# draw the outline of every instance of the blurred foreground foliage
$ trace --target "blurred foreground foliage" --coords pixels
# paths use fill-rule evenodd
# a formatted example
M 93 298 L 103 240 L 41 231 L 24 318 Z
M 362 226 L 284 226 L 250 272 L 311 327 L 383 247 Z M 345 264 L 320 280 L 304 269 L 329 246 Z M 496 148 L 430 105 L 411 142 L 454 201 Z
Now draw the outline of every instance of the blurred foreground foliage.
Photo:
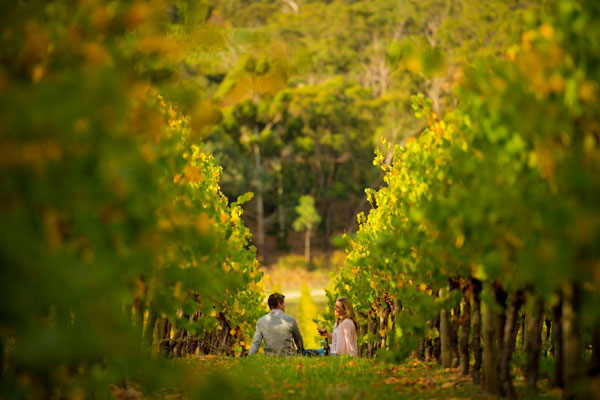
M 242 225 L 240 204 L 252 197 L 247 194 L 230 206 L 218 186 L 221 170 L 199 142 L 194 123 L 160 95 L 179 101 L 182 109 L 193 111 L 199 97 L 190 97 L 190 87 L 177 85 L 176 72 L 189 47 L 218 36 L 218 30 L 203 27 L 206 10 L 190 2 L 134 1 L 58 1 L 3 2 L 0 6 L 0 177 L 0 398 L 107 397 L 110 386 L 134 380 L 146 391 L 175 386 L 193 389 L 174 365 L 167 366 L 162 357 L 150 357 L 160 346 L 169 356 L 201 352 L 232 352 L 244 349 L 262 300 L 254 248 L 249 245 L 249 231 Z

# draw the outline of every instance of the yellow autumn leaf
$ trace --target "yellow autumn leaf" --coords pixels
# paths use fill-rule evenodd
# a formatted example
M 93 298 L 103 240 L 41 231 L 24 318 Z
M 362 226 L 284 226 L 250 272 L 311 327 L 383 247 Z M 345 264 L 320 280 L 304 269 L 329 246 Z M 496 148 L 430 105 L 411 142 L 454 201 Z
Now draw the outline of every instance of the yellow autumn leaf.
M 187 180 L 194 183 L 199 182 L 202 178 L 202 173 L 198 167 L 189 164 L 187 164 L 184 170 L 184 174 Z

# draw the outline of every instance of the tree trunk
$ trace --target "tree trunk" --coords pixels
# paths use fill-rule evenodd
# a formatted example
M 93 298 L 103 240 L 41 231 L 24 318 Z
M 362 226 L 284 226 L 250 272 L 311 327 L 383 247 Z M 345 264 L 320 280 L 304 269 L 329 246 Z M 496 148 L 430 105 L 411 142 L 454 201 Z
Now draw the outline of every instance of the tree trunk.
M 484 387 L 485 391 L 490 394 L 498 394 L 498 351 L 496 330 L 498 329 L 497 324 L 497 317 L 490 306 L 486 305 L 483 311 L 483 359 Z
M 262 179 L 262 164 L 259 144 L 254 143 L 255 167 L 255 185 L 256 191 L 255 195 L 256 201 L 256 214 L 257 212 L 256 238 L 257 256 L 264 259 L 265 251 L 264 247 L 265 243 L 264 220 L 263 190 Z M 258 137 L 258 127 L 254 127 L 254 135 Z
M 0 377 L 3 377 L 6 369 L 5 360 L 5 356 L 6 352 L 5 347 L 5 339 L 1 334 L 0 336 Z
M 520 339 L 519 338 L 520 344 L 520 349 L 522 354 L 525 354 L 525 348 L 526 328 L 526 321 L 527 313 L 523 312 L 521 324 Z
M 441 88 L 442 78 L 440 77 L 435 77 L 431 79 L 431 84 L 427 94 L 430 99 L 431 99 L 433 103 L 432 108 L 434 112 L 438 115 L 440 115 Z
M 147 287 L 145 283 L 144 278 L 140 276 L 136 282 L 136 293 L 133 304 L 133 314 L 137 335 L 137 339 L 140 340 L 140 346 L 142 341 L 144 321 L 144 312 L 145 314 L 144 300 L 147 291 Z
M 481 293 L 482 285 L 480 281 L 476 279 L 472 279 L 471 281 L 473 293 L 472 301 L 473 309 L 472 324 L 473 322 L 472 345 L 472 349 L 474 357 L 474 363 L 472 373 L 473 383 L 477 385 L 481 384 L 481 374 L 482 359 L 481 336 Z
M 188 335 L 189 339 L 185 345 L 185 354 L 187 355 L 191 355 L 195 354 L 196 349 L 198 345 L 198 334 L 190 335 L 188 332 Z M 191 323 L 192 322 L 197 322 L 200 314 L 199 312 L 195 312 L 190 318 Z
M 541 298 L 535 294 L 530 294 L 529 298 L 533 303 L 533 307 L 527 315 L 527 332 L 526 351 L 527 359 L 525 375 L 527 389 L 532 393 L 536 393 L 537 389 L 537 381 L 539 374 L 539 361 L 541 350 L 541 328 L 543 313 L 543 304 Z
M 388 322 L 391 311 L 391 308 L 384 298 L 380 307 L 379 324 L 379 333 L 383 331 L 387 333 Z M 380 339 L 377 348 L 385 348 L 386 342 L 387 334 L 382 335 L 384 336 L 379 335 Z
M 379 334 L 378 329 L 379 325 L 379 321 L 377 312 L 375 310 L 372 315 L 372 322 L 373 320 L 372 328 L 373 330 L 371 331 L 372 337 L 377 338 Z M 369 357 L 373 358 L 376 354 L 378 349 L 378 341 L 376 338 L 375 341 L 371 343 L 371 347 L 369 351 Z
M 305 260 L 308 266 L 310 266 L 311 262 L 310 245 L 311 234 L 311 230 L 307 229 L 305 232 Z
M 452 312 L 452 315 L 450 327 L 451 328 L 450 333 L 450 342 L 452 358 L 452 362 L 451 364 L 453 368 L 458 367 L 460 358 L 459 351 L 458 339 L 460 323 L 461 315 L 461 305 L 459 302 Z
M 278 248 L 282 249 L 287 247 L 286 242 L 285 212 L 285 208 L 283 202 L 283 173 L 280 167 L 277 174 L 278 182 L 278 186 L 277 190 L 278 198 L 278 223 L 279 227 L 278 236 Z
M 426 337 L 425 339 L 424 337 L 420 339 L 417 351 L 417 359 L 421 361 L 425 361 L 426 359 L 425 355 L 426 341 Z
M 324 221 L 325 237 L 330 238 L 333 234 L 333 219 L 334 213 L 331 209 L 333 204 L 328 203 L 324 211 Z M 330 241 L 326 240 L 322 245 L 323 251 L 328 252 L 330 251 Z
M 462 328 L 460 342 L 460 349 L 461 353 L 460 358 L 460 367 L 461 375 L 466 376 L 469 372 L 469 340 L 471 324 L 471 311 L 470 300 L 468 296 L 467 292 L 463 295 L 462 304 L 462 309 L 461 326 Z
M 592 352 L 589 366 L 588 371 L 588 376 L 593 377 L 597 377 L 600 373 L 600 327 L 596 321 L 596 325 L 593 327 L 592 336 Z
M 582 361 L 582 344 L 578 313 L 579 314 L 581 289 L 577 283 L 569 283 L 564 285 L 563 290 L 563 305 L 562 309 L 563 331 L 564 378 L 564 397 L 567 399 L 574 399 L 582 397 L 578 390 L 582 373 L 581 369 Z
M 188 336 L 188 332 L 184 329 L 180 329 L 177 333 L 175 337 L 175 348 L 174 346 L 173 353 L 174 357 L 178 358 L 184 356 L 185 352 L 184 353 L 185 348 L 186 340 Z
M 441 365 L 442 360 L 441 359 L 441 332 L 440 315 L 439 313 L 433 321 L 432 320 L 433 328 L 434 328 L 438 330 L 438 337 L 433 338 L 432 343 L 432 356 L 436 359 L 437 363 Z
M 374 337 L 377 337 L 377 326 L 378 326 L 376 317 L 376 313 L 373 305 L 368 314 L 368 329 L 367 327 L 368 333 L 374 334 Z M 367 357 L 372 357 L 376 350 L 376 346 L 373 341 L 369 341 L 367 351 Z
M 424 353 L 425 361 L 429 362 L 432 361 L 433 357 L 433 340 L 429 338 L 426 338 L 425 341 L 425 351 Z
M 550 351 L 551 347 L 551 337 L 552 323 L 551 319 L 545 319 L 544 323 L 545 327 L 544 338 L 543 347 L 547 348 L 548 350 L 544 352 L 543 356 L 546 357 L 550 354 L 547 353 Z
M 439 336 L 432 339 L 432 355 L 433 357 L 440 366 L 442 362 L 441 357 L 441 340 Z
M 494 284 L 494 293 L 497 305 L 500 306 L 495 316 L 496 324 L 494 331 L 497 353 L 496 357 L 497 363 L 496 367 L 497 371 L 498 387 L 496 392 L 502 396 L 505 396 L 504 389 L 501 378 L 502 374 L 501 369 L 501 358 L 503 346 L 503 336 L 505 328 L 507 315 L 507 303 L 508 293 L 504 290 L 500 284 Z
M 502 395 L 510 399 L 515 399 L 517 398 L 510 373 L 511 358 L 515 348 L 518 324 L 517 321 L 519 309 L 523 303 L 523 291 L 515 291 L 511 296 L 509 308 L 507 314 L 506 323 L 504 329 L 501 353 L 500 354 L 500 379 L 503 390 L 502 391 Z
M 365 335 L 367 335 L 369 331 L 369 321 L 368 314 L 365 314 L 367 315 L 361 313 L 361 320 L 367 320 L 367 323 L 359 326 L 360 334 L 361 337 L 365 337 Z M 365 342 L 360 345 L 359 352 L 360 357 L 365 357 L 367 353 L 368 349 L 368 343 Z
M 552 333 L 553 349 L 555 360 L 555 366 L 554 385 L 560 388 L 564 388 L 564 367 L 563 341 L 562 318 L 562 294 L 559 294 L 559 303 L 553 307 L 553 328 Z
M 392 305 L 393 310 L 391 316 L 392 314 L 392 330 L 394 331 L 396 326 L 396 322 L 399 315 L 402 310 L 402 302 L 399 300 L 395 299 L 393 302 L 393 307 Z
M 169 345 L 170 339 L 171 325 L 167 318 L 163 318 L 159 326 L 160 342 L 159 348 L 160 352 L 163 356 L 168 357 L 169 354 L 170 344 Z
M 442 309 L 440 313 L 440 331 L 441 351 L 441 355 L 442 367 L 446 368 L 450 368 L 452 363 L 452 356 L 450 338 L 450 330 L 449 311 L 446 309 Z
M 158 315 L 156 311 L 152 309 L 149 310 L 148 318 L 144 326 L 142 338 L 142 348 L 145 350 L 151 350 L 153 343 L 153 336 L 156 324 L 157 318 L 158 320 Z

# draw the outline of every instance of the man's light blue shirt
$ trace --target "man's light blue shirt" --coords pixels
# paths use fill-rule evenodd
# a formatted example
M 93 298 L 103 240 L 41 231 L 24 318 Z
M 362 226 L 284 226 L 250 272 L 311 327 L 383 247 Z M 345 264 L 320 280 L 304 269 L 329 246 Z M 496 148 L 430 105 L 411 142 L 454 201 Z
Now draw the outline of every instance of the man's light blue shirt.
M 265 341 L 264 352 L 267 355 L 291 356 L 297 354 L 297 349 L 304 349 L 303 339 L 296 320 L 292 316 L 285 314 L 281 309 L 272 309 L 270 313 L 258 319 L 256 326 L 256 330 L 251 347 L 249 351 L 249 355 L 256 354 L 263 340 Z

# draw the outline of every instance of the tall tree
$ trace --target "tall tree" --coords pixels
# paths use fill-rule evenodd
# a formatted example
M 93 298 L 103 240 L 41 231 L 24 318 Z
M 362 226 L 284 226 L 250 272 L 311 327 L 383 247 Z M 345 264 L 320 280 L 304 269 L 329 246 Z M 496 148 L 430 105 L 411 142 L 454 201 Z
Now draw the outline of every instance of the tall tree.
M 310 241 L 313 230 L 317 227 L 321 220 L 321 219 L 315 207 L 315 202 L 313 196 L 305 195 L 300 197 L 298 206 L 295 209 L 298 216 L 293 223 L 293 228 L 297 231 L 305 231 L 305 260 L 309 266 L 311 262 Z

